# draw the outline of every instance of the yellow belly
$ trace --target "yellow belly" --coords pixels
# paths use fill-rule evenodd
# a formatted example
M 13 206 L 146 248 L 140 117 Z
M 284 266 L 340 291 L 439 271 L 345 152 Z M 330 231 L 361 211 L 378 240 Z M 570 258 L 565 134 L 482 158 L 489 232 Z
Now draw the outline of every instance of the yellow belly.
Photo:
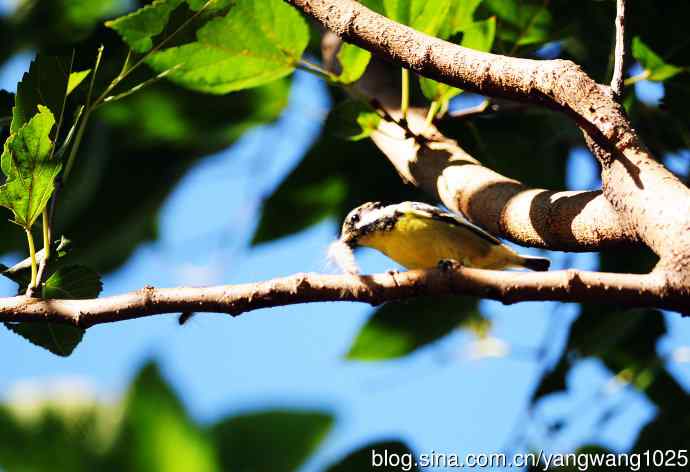
M 358 243 L 378 250 L 408 269 L 422 269 L 435 267 L 442 260 L 455 260 L 468 267 L 500 269 L 515 265 L 518 259 L 517 254 L 506 246 L 492 244 L 471 230 L 441 221 L 418 217 L 412 214 L 400 216 L 393 230 L 374 232 L 359 239 Z

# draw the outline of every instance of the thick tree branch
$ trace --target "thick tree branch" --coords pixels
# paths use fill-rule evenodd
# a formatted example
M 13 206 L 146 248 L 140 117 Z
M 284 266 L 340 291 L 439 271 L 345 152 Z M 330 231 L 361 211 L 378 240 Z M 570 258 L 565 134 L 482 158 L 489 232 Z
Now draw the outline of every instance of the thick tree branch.
M 459 268 L 455 270 L 433 270 L 378 274 L 366 276 L 302 274 L 256 283 L 199 288 L 162 288 L 146 287 L 135 292 L 100 299 L 80 300 L 43 300 L 22 296 L 0 299 L 0 321 L 10 322 L 29 321 L 49 321 L 69 324 L 83 328 L 101 324 L 160 314 L 180 312 L 219 312 L 236 316 L 256 309 L 304 303 L 332 301 L 356 301 L 376 305 L 384 302 L 426 295 L 469 295 L 498 300 L 508 304 L 527 301 L 593 302 L 629 306 L 652 306 L 690 313 L 690 300 L 680 294 L 666 291 L 663 277 L 655 273 L 646 275 L 585 272 L 575 270 L 531 273 Z
M 458 146 L 456 141 L 442 136 L 425 123 L 425 113 L 412 110 L 408 115 L 408 126 L 412 131 L 425 134 L 429 140 L 426 145 L 420 146 L 412 139 L 405 139 L 405 132 L 394 123 L 383 121 L 371 138 L 405 180 L 414 184 L 444 203 L 449 208 L 463 214 L 492 233 L 526 246 L 568 251 L 592 251 L 635 243 L 635 233 L 625 226 L 600 191 L 554 191 L 530 188 L 515 180 L 504 176 L 484 166 Z M 392 116 L 398 118 L 399 112 L 391 109 Z
M 626 0 L 617 0 L 617 12 L 615 24 L 616 31 L 615 36 L 614 66 L 611 84 L 611 88 L 614 95 L 619 101 L 622 96 L 624 85 L 624 77 L 625 55 L 626 51 L 625 46 L 625 36 Z

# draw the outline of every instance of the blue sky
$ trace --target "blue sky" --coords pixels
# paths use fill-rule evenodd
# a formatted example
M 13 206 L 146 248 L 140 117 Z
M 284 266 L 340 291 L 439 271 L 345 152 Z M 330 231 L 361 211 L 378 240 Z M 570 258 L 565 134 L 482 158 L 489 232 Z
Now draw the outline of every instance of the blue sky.
M 222 315 L 199 315 L 180 328 L 174 316 L 162 316 L 91 328 L 73 356 L 64 360 L 37 348 L 0 328 L 0 356 L 6 360 L 0 378 L 0 392 L 13 399 L 16 392 L 50 392 L 49 385 L 80 385 L 109 402 L 121 395 L 141 364 L 154 358 L 195 418 L 206 423 L 237 412 L 274 407 L 323 408 L 335 414 L 338 421 L 323 450 L 303 469 L 310 472 L 367 441 L 389 437 L 406 439 L 418 452 L 501 452 L 524 419 L 523 414 L 539 368 L 529 353 L 547 339 L 550 359 L 557 358 L 576 310 L 571 305 L 557 309 L 551 303 L 527 303 L 507 308 L 495 302 L 483 302 L 483 309 L 494 322 L 492 334 L 511 348 L 506 357 L 472 359 L 476 339 L 460 331 L 404 359 L 379 363 L 348 362 L 342 357 L 372 308 L 354 303 L 313 304 L 257 311 L 235 319 Z M 161 216 L 161 240 L 140 247 L 125 266 L 105 278 L 104 295 L 137 289 L 146 284 L 157 286 L 194 285 L 248 282 L 304 271 L 324 271 L 326 250 L 340 222 L 327 221 L 295 236 L 255 248 L 248 247 L 261 201 L 298 162 L 319 129 L 330 105 L 322 82 L 301 72 L 296 77 L 289 108 L 278 122 L 252 131 L 226 151 L 205 160 L 188 174 L 165 204 Z M 565 431 L 556 441 L 532 444 L 566 452 L 587 437 L 619 450 L 630 446 L 638 429 L 653 416 L 653 408 L 641 394 L 612 384 L 609 373 L 596 361 L 584 361 L 572 372 L 568 394 L 553 396 L 539 406 L 536 424 L 565 412 L 576 417 L 575 426 Z M 597 188 L 597 169 L 586 149 L 571 153 L 568 188 Z M 672 332 L 660 345 L 661 352 L 674 353 L 690 338 L 690 325 L 673 313 L 667 317 Z M 20 55 L 0 70 L 0 87 L 13 90 L 30 57 Z M 366 272 L 390 269 L 393 263 L 373 251 L 363 251 L 357 256 Z M 598 412 L 616 402 L 624 406 L 606 429 L 592 429 Z M 593 269 L 596 261 L 591 255 L 577 255 L 568 260 L 570 266 Z M 670 370 L 688 387 L 690 376 L 688 364 L 671 363 Z M 551 254 L 557 269 L 566 262 L 562 254 Z M 3 294 L 12 294 L 12 286 L 2 283 Z M 534 437 L 543 437 L 537 426 Z

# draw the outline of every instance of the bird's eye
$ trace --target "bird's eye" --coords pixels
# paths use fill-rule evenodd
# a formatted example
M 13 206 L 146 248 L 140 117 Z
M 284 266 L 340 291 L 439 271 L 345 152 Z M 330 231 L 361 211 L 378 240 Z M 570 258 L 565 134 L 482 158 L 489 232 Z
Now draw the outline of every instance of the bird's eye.
M 359 214 L 355 214 L 351 216 L 351 222 L 354 223 L 358 222 L 360 220 L 360 216 Z

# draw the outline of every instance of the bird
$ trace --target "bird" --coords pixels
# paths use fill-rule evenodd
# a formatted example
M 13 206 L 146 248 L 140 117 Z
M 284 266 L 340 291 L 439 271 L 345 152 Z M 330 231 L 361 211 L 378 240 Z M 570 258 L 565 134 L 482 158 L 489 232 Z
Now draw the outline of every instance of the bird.
M 368 202 L 352 210 L 344 220 L 337 246 L 350 249 L 350 257 L 353 249 L 359 246 L 374 248 L 408 269 L 428 269 L 452 262 L 458 263 L 465 267 L 500 270 L 510 268 L 525 268 L 536 271 L 548 271 L 550 264 L 549 259 L 519 254 L 498 239 L 461 216 L 422 202 L 405 201 L 397 204 L 385 205 L 380 202 Z M 341 257 L 349 268 L 348 256 Z M 348 273 L 356 271 L 344 268 Z

